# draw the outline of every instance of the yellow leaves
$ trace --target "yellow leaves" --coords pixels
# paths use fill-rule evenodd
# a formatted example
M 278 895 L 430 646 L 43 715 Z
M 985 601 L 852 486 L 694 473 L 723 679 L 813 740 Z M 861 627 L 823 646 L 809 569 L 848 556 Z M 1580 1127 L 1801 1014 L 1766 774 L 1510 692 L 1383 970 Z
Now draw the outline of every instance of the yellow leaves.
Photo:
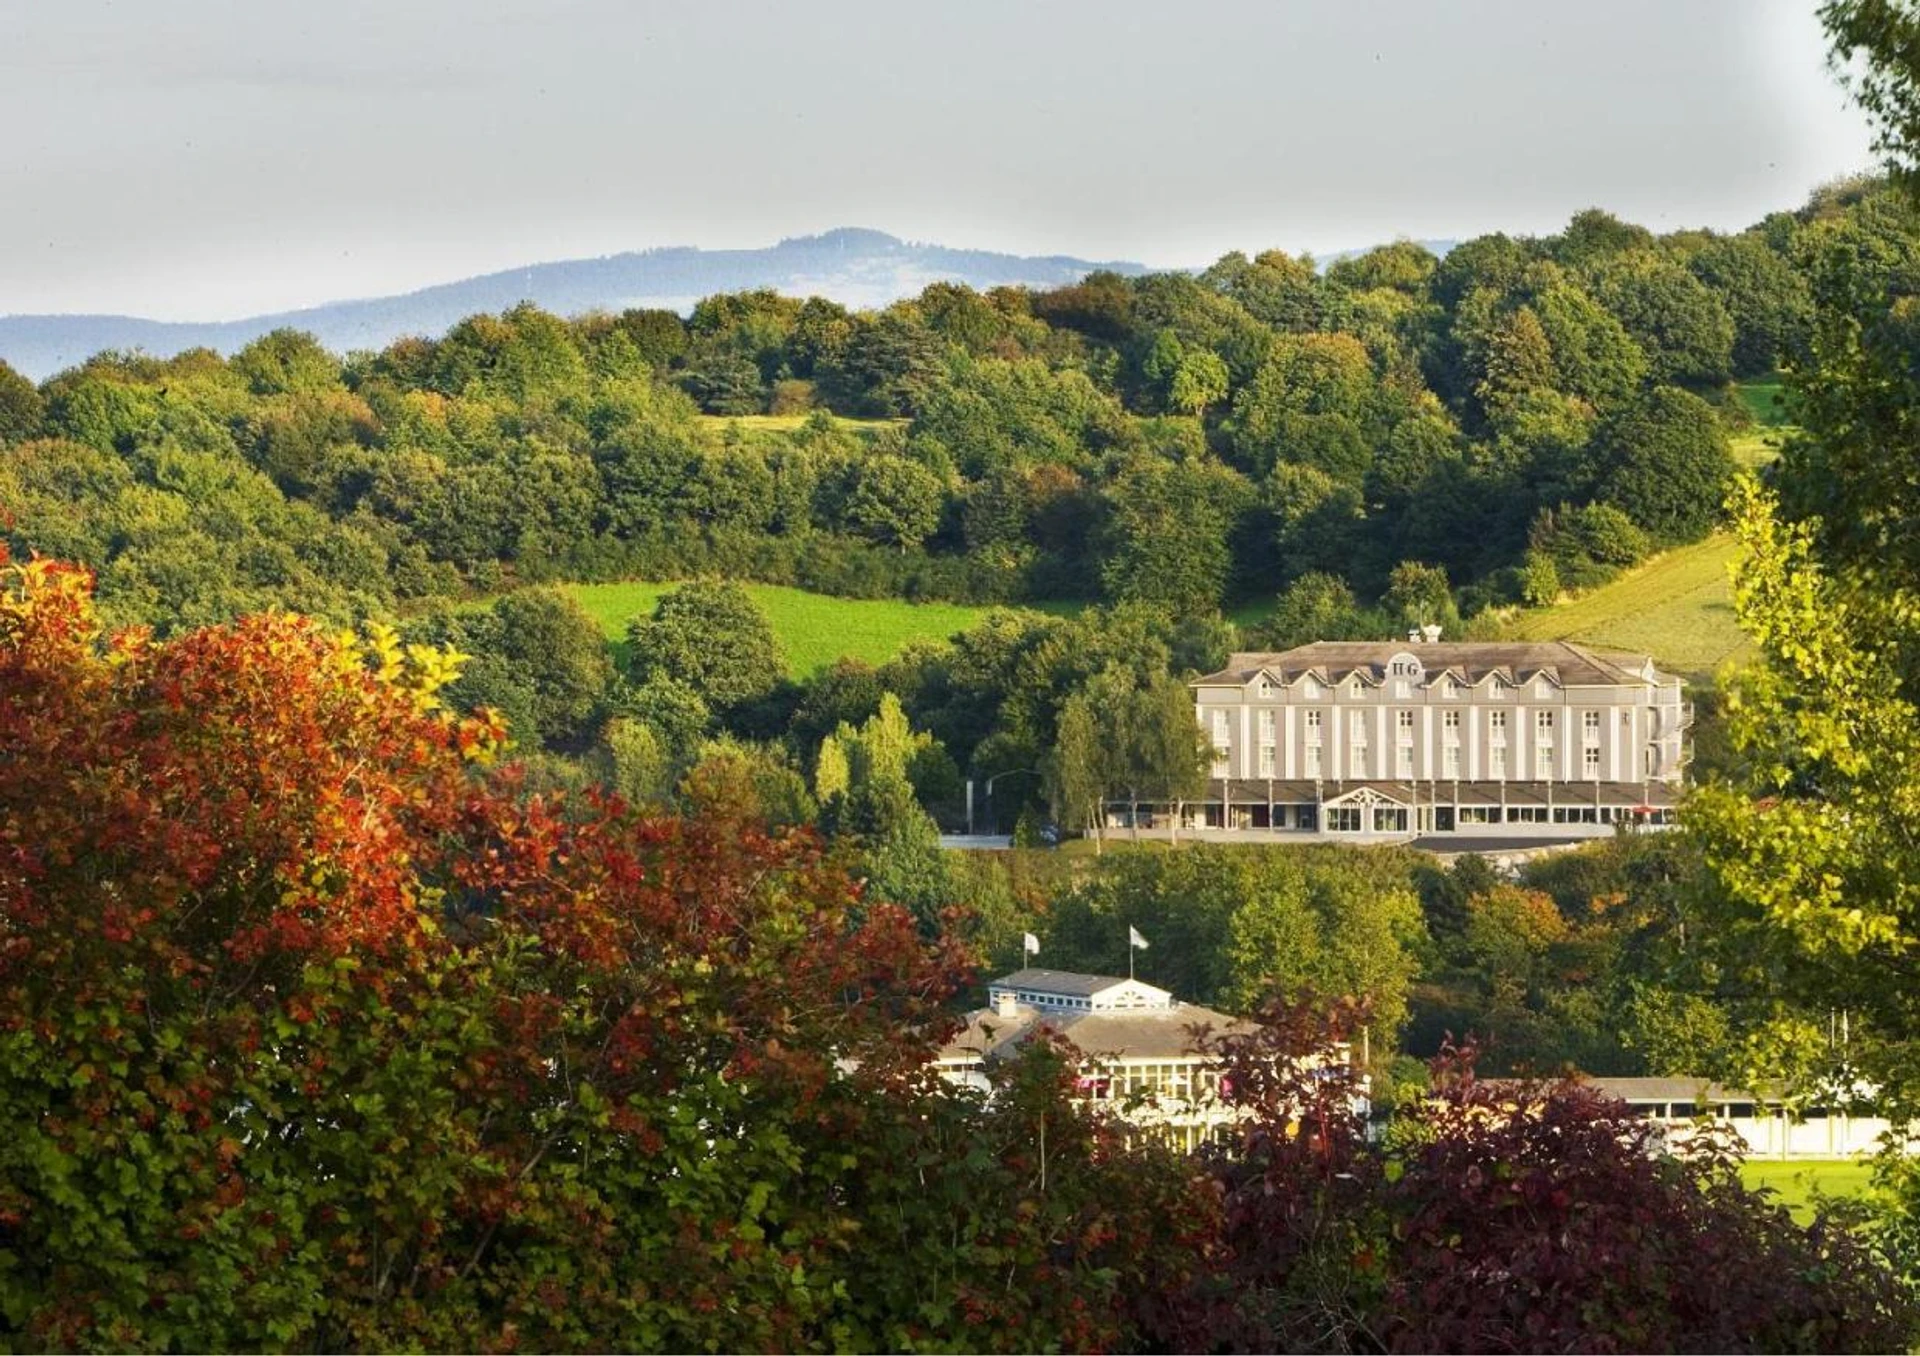
M 425 713 L 440 708 L 439 691 L 457 680 L 464 666 L 472 657 L 458 651 L 419 644 L 403 644 L 395 627 L 383 622 L 367 623 L 363 641 L 349 635 L 344 637 L 355 663 L 371 670 L 376 682 L 409 695 L 418 712 Z

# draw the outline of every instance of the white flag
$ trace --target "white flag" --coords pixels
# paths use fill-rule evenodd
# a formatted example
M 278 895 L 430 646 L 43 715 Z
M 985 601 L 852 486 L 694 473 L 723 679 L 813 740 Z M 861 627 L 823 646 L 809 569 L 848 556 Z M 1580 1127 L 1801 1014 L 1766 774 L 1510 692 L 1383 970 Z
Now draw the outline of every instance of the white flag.
M 1135 928 L 1129 925 L 1129 936 L 1130 946 L 1137 949 L 1148 949 L 1149 943 Z
M 1029 932 L 1023 935 L 1023 949 L 1025 954 L 1038 955 L 1040 950 L 1040 942 L 1036 935 Z

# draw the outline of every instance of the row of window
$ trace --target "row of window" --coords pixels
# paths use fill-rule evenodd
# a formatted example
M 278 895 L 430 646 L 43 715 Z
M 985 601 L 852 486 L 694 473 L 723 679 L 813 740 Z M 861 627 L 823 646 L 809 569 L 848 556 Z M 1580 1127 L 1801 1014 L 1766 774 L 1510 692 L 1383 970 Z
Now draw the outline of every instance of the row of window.
M 1442 780 L 1459 780 L 1464 776 L 1461 749 L 1457 743 L 1443 746 L 1439 776 Z M 1539 780 L 1551 780 L 1556 776 L 1555 748 L 1548 744 L 1535 744 L 1535 777 Z M 1491 780 L 1505 779 L 1510 773 L 1505 745 L 1493 745 L 1488 750 L 1486 777 Z M 1326 776 L 1322 746 L 1313 743 L 1304 749 L 1302 777 L 1316 779 Z M 1279 776 L 1276 746 L 1265 744 L 1258 749 L 1256 776 L 1271 778 Z M 1413 746 L 1402 744 L 1396 750 L 1394 777 L 1404 780 L 1415 778 Z M 1583 748 L 1581 770 L 1584 779 L 1597 779 L 1602 773 L 1601 750 L 1597 745 Z M 1364 741 L 1354 741 L 1349 764 L 1350 770 L 1364 763 L 1367 749 Z M 1217 756 L 1225 760 L 1228 751 L 1220 749 Z
M 1402 666 L 1395 665 L 1392 681 L 1393 696 L 1400 699 L 1410 698 L 1418 674 L 1402 674 Z M 1322 700 L 1329 691 L 1328 687 L 1309 675 L 1302 681 L 1300 692 L 1302 699 L 1309 701 Z M 1455 678 L 1445 676 L 1434 688 L 1444 699 L 1457 699 L 1466 689 Z M 1487 685 L 1487 695 L 1492 699 L 1501 700 L 1518 687 L 1495 676 Z M 1368 684 L 1364 679 L 1353 675 L 1344 684 L 1345 696 L 1358 701 L 1365 697 Z M 1273 679 L 1262 677 L 1257 684 L 1257 695 L 1263 699 L 1272 699 L 1279 689 Z M 1543 699 L 1551 698 L 1555 685 L 1544 679 L 1537 679 L 1532 686 L 1534 696 Z
M 1316 708 L 1303 711 L 1303 728 L 1308 742 L 1318 742 L 1324 726 L 1325 711 Z M 1596 743 L 1600 740 L 1603 713 L 1599 710 L 1582 711 L 1583 742 Z M 1415 710 L 1403 709 L 1395 711 L 1395 728 L 1403 742 L 1412 742 L 1415 726 Z M 1216 744 L 1225 743 L 1230 737 L 1231 713 L 1226 709 L 1216 709 L 1211 713 Z M 1534 712 L 1536 735 L 1550 738 L 1556 727 L 1556 710 L 1538 709 Z M 1269 709 L 1257 712 L 1257 726 L 1263 742 L 1272 741 L 1276 726 L 1275 713 Z M 1490 736 L 1497 741 L 1503 741 L 1508 728 L 1507 711 L 1488 712 Z M 1442 734 L 1457 737 L 1461 726 L 1461 711 L 1451 710 L 1441 713 Z M 1354 743 L 1366 743 L 1368 721 L 1354 720 L 1348 724 Z M 1629 723 L 1630 714 L 1622 711 L 1622 725 Z

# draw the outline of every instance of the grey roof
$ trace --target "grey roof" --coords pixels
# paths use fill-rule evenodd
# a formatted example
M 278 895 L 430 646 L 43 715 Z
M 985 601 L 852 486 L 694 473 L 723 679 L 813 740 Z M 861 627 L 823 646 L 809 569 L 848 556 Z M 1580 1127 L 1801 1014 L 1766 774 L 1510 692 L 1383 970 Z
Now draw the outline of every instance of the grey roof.
M 1678 1103 L 1687 1105 L 1722 1102 L 1747 1102 L 1756 1100 L 1754 1093 L 1735 1089 L 1697 1077 L 1627 1077 L 1591 1076 L 1584 1080 L 1597 1090 L 1630 1103 Z
M 1698 1076 L 1662 1077 L 1582 1075 L 1577 1076 L 1579 1082 L 1597 1091 L 1633 1105 L 1670 1104 L 1689 1106 L 1733 1102 L 1750 1102 L 1767 1100 L 1753 1092 L 1731 1088 Z M 1494 1087 L 1523 1086 L 1519 1080 L 1504 1078 L 1483 1080 Z
M 1019 1004 L 1012 1017 L 1001 1017 L 995 1009 L 981 1009 L 969 1014 L 966 1027 L 943 1048 L 939 1058 L 951 1061 L 978 1059 L 993 1060 L 1007 1057 L 1043 1029 L 1063 1035 L 1090 1058 L 1171 1059 L 1194 1054 L 1194 1028 L 1201 1027 L 1223 1032 L 1253 1031 L 1252 1023 L 1196 1005 L 1179 1003 L 1164 1009 L 1135 1009 L 1116 1012 L 1054 1011 Z
M 1539 642 L 1426 642 L 1394 641 L 1332 642 L 1322 641 L 1279 652 L 1235 652 L 1224 669 L 1195 681 L 1195 685 L 1245 685 L 1264 671 L 1289 684 L 1309 673 L 1332 686 L 1355 673 L 1377 685 L 1387 680 L 1389 664 L 1395 655 L 1410 654 L 1419 660 L 1429 680 L 1449 671 L 1471 686 L 1494 674 L 1516 684 L 1543 673 L 1562 686 L 1638 685 L 1647 681 L 1640 672 L 1650 661 L 1647 655 L 1592 648 L 1565 641 Z
M 1114 986 L 1128 983 L 1127 978 L 1056 971 L 1042 968 L 1026 968 L 991 981 L 990 986 L 994 988 L 1011 988 L 1066 995 L 1091 996 Z

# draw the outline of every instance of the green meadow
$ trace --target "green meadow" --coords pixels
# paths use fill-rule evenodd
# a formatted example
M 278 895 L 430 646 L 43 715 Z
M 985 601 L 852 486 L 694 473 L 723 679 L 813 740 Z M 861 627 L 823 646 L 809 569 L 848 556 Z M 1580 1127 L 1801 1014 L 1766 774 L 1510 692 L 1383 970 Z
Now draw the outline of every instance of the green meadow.
M 1728 572 L 1736 547 L 1730 535 L 1718 532 L 1703 541 L 1663 553 L 1603 586 L 1571 600 L 1521 613 L 1506 629 L 1513 639 L 1559 639 L 1650 654 L 1665 667 L 1689 676 L 1708 677 L 1725 661 L 1742 658 L 1750 643 L 1734 621 Z
M 742 585 L 767 617 L 785 655 L 790 676 L 805 677 L 825 669 L 844 656 L 877 665 L 887 662 L 912 640 L 941 640 L 980 622 L 993 608 L 945 603 L 835 598 L 785 586 L 748 583 Z M 650 615 L 659 597 L 678 586 L 671 582 L 624 582 L 604 584 L 571 584 L 563 587 L 596 621 L 617 649 L 623 646 L 627 623 L 636 616 Z
M 1864 1195 L 1871 1183 L 1871 1163 L 1861 1159 L 1813 1160 L 1791 1161 L 1750 1159 L 1741 1164 L 1741 1178 L 1749 1189 L 1771 1188 L 1801 1223 L 1809 1222 L 1820 1197 L 1844 1199 Z

